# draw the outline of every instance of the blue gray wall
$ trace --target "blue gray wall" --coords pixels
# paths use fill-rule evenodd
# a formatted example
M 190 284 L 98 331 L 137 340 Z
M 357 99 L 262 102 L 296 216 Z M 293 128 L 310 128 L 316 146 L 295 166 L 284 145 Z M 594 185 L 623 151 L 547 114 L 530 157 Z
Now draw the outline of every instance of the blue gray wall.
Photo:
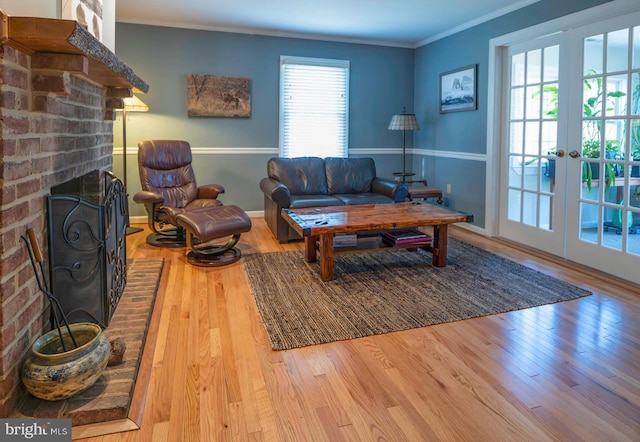
M 487 110 L 487 66 L 489 39 L 609 1 L 605 0 L 542 0 L 535 4 L 414 50 L 379 46 L 182 29 L 118 23 L 116 29 L 116 54 L 150 85 L 149 93 L 140 97 L 151 107 L 148 114 L 127 114 L 127 146 L 132 147 L 141 139 L 185 139 L 194 147 L 194 165 L 199 183 L 221 183 L 228 189 L 222 199 L 225 204 L 236 204 L 248 211 L 263 210 L 263 199 L 258 183 L 266 172 L 266 161 L 278 152 L 279 55 L 348 59 L 351 63 L 350 88 L 350 156 L 373 156 L 380 176 L 392 177 L 392 172 L 402 169 L 402 134 L 386 130 L 391 114 L 400 112 L 403 107 L 416 113 L 422 130 L 407 133 L 407 146 L 419 149 L 410 159 L 413 171 L 428 179 L 431 185 L 445 189 L 451 183 L 451 194 L 446 195 L 445 202 L 449 207 L 474 214 L 477 226 L 485 227 L 485 189 Z M 186 107 L 187 75 L 191 73 L 250 77 L 252 82 L 252 112 L 250 118 L 188 118 Z M 438 114 L 439 74 L 471 64 L 478 64 L 478 111 Z M 128 187 L 130 195 L 140 189 L 135 154 L 128 156 Z M 121 119 L 120 115 L 114 125 L 114 145 L 122 147 Z M 132 216 L 144 214 L 144 210 L 132 203 Z M 121 175 L 121 158 L 115 157 L 114 168 Z
M 416 79 L 414 107 L 421 129 L 414 134 L 415 148 L 446 152 L 433 155 L 413 155 L 413 170 L 422 170 L 433 186 L 446 189 L 446 184 L 451 184 L 451 194 L 446 195 L 445 202 L 449 207 L 474 214 L 476 224 L 482 227 L 486 226 L 485 213 L 485 175 L 486 162 L 480 159 L 486 153 L 488 73 L 489 41 L 494 38 L 600 4 L 606 3 L 610 0 L 543 0 L 527 7 L 416 49 L 415 58 Z M 478 110 L 443 114 L 439 114 L 439 74 L 473 64 L 478 64 Z M 465 159 L 465 153 L 476 154 L 469 159 Z
M 404 105 L 411 112 L 414 95 L 414 50 L 379 46 L 169 28 L 118 23 L 116 31 L 116 54 L 151 86 L 148 94 L 138 96 L 151 108 L 149 113 L 127 113 L 127 145 L 130 149 L 143 139 L 183 139 L 189 141 L 194 151 L 194 165 L 198 183 L 218 183 L 225 186 L 226 194 L 221 198 L 225 204 L 236 204 L 248 211 L 263 210 L 263 197 L 259 187 L 259 180 L 266 175 L 267 159 L 278 154 L 279 57 L 286 55 L 350 60 L 350 155 L 375 157 L 378 175 L 392 177 L 392 172 L 402 169 L 401 147 L 402 133 L 386 130 L 392 114 L 401 112 Z M 251 118 L 187 118 L 187 77 L 190 73 L 251 77 Z M 129 195 L 140 189 L 135 154 L 129 154 L 127 160 Z M 122 147 L 121 114 L 114 124 L 114 146 Z M 145 210 L 132 203 L 132 215 L 143 215 Z M 121 174 L 121 159 L 117 156 L 114 161 L 115 172 Z

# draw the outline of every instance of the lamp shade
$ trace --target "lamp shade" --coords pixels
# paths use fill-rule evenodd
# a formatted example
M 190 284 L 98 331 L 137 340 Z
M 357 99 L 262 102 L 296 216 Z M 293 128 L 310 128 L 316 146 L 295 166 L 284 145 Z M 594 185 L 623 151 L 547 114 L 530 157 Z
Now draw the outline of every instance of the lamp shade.
M 391 120 L 388 127 L 388 130 L 419 130 L 419 126 L 417 122 L 415 114 L 398 114 L 392 116 Z
M 149 107 L 135 95 L 131 97 L 127 97 L 123 98 L 124 105 L 124 109 L 128 112 L 149 112 Z

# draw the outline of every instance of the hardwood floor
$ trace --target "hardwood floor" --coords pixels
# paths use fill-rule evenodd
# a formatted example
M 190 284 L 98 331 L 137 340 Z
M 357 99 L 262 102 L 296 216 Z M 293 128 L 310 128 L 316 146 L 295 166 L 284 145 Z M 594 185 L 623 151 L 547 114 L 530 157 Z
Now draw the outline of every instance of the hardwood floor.
M 93 441 L 191 441 L 238 440 L 303 441 L 397 441 L 442 440 L 451 441 L 640 440 L 640 293 L 637 286 L 610 278 L 541 254 L 452 227 L 452 235 L 595 292 L 592 297 L 520 311 L 353 340 L 276 352 L 271 350 L 240 262 L 217 270 L 187 265 L 183 249 L 158 249 L 144 243 L 146 232 L 127 237 L 130 258 L 164 256 L 161 311 L 149 385 L 140 430 L 85 439 Z M 244 254 L 304 248 L 302 243 L 279 245 L 273 238 L 262 219 L 253 219 L 253 229 L 241 237 L 240 246 Z

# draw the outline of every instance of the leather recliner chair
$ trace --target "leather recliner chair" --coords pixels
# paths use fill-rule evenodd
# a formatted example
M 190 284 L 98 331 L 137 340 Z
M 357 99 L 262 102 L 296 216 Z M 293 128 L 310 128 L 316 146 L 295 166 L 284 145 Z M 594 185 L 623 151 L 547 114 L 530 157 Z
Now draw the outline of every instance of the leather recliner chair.
M 146 140 L 138 143 L 138 165 L 142 191 L 136 193 L 133 197 L 134 202 L 145 205 L 148 216 L 148 224 L 153 232 L 146 239 L 150 245 L 161 247 L 184 247 L 186 243 L 185 229 L 177 222 L 177 216 L 194 211 L 206 210 L 206 208 L 222 206 L 222 202 L 217 199 L 220 193 L 224 193 L 224 187 L 217 184 L 198 186 L 192 166 L 192 154 L 189 142 L 177 140 Z

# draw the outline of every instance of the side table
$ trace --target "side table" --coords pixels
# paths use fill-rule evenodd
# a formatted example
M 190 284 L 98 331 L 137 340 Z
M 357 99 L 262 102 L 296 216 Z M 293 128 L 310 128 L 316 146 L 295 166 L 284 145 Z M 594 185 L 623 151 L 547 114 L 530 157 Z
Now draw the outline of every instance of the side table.
M 441 205 L 443 201 L 442 198 L 442 190 L 431 187 L 425 186 L 409 186 L 409 191 L 408 196 L 410 201 L 419 198 L 424 199 L 433 198 L 437 198 L 437 203 Z

